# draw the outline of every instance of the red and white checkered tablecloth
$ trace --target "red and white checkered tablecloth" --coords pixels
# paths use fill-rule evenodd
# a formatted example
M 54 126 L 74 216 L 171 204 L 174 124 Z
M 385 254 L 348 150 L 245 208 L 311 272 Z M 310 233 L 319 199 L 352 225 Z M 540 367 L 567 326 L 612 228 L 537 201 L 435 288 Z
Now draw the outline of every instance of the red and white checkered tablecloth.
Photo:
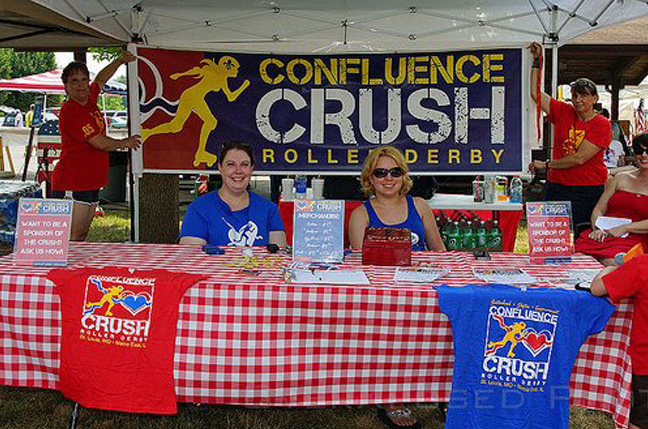
M 138 244 L 72 243 L 70 250 L 69 267 L 127 266 L 142 269 L 158 268 L 193 273 L 208 273 L 212 277 L 190 288 L 181 301 L 175 355 L 175 376 L 178 401 L 203 403 L 298 406 L 449 401 L 453 363 L 452 333 L 448 319 L 439 310 L 436 291 L 430 285 L 394 284 L 392 267 L 364 267 L 372 286 L 343 286 L 283 284 L 280 257 L 254 249 L 258 262 L 253 274 L 241 272 L 241 249 L 229 249 L 224 256 L 208 256 L 195 246 Z M 60 303 L 51 283 L 46 280 L 47 268 L 13 266 L 11 255 L 0 259 L 0 385 L 57 388 L 60 336 Z M 628 351 L 632 309 L 631 302 L 621 303 L 604 331 L 582 346 L 571 380 L 571 404 L 613 413 L 617 427 L 628 427 L 631 373 Z M 494 252 L 491 261 L 475 261 L 471 254 L 422 252 L 414 255 L 414 262 L 453 268 L 451 273 L 436 282 L 458 285 L 481 282 L 472 275 L 472 268 L 519 267 L 538 278 L 560 277 L 564 269 L 601 267 L 593 258 L 576 254 L 570 264 L 561 266 L 531 265 L 527 255 Z M 350 266 L 359 266 L 360 254 L 348 256 Z

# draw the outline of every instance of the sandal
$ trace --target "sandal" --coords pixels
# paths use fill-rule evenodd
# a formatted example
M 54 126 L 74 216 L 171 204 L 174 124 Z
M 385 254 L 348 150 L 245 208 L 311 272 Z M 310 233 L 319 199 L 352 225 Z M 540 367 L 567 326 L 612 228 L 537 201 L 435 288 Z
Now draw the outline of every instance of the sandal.
M 387 410 L 382 407 L 378 408 L 378 417 L 388 428 L 393 429 L 420 429 L 421 426 L 419 421 L 415 421 L 413 424 L 400 426 L 394 422 L 394 418 L 405 418 L 405 419 L 414 417 L 412 411 L 404 405 L 400 407 L 395 409 Z

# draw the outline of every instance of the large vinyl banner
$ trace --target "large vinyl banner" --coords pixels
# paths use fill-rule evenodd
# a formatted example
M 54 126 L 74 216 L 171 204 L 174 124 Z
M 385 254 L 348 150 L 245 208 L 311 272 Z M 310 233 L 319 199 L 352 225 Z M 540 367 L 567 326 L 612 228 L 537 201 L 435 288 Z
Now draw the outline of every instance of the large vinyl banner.
M 144 170 L 208 170 L 217 168 L 217 153 L 223 142 L 230 140 L 244 141 L 254 145 L 257 162 L 256 170 L 268 172 L 359 172 L 369 150 L 387 144 L 395 145 L 405 153 L 412 171 L 426 173 L 514 172 L 523 170 L 523 114 L 522 73 L 522 49 L 515 49 L 399 54 L 293 55 L 213 53 L 140 48 L 138 67 L 141 131 L 144 140 L 143 163 Z

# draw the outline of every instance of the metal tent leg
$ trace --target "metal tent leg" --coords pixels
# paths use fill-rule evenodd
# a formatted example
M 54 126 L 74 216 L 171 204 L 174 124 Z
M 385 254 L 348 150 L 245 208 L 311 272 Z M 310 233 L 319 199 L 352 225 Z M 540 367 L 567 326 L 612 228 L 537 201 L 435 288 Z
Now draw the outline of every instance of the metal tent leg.
M 75 402 L 74 405 L 71 415 L 69 429 L 76 429 L 77 422 L 78 418 L 79 408 L 79 404 Z

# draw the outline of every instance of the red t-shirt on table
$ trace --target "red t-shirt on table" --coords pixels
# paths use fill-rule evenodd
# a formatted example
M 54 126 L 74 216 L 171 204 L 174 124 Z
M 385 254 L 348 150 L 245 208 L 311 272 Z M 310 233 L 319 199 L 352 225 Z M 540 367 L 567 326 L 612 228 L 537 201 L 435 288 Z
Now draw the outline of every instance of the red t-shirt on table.
M 83 191 L 100 189 L 108 184 L 109 156 L 107 151 L 100 150 L 92 146 L 87 140 L 98 135 L 105 135 L 106 126 L 102 115 L 97 106 L 97 100 L 100 89 L 96 83 L 91 83 L 88 103 L 83 105 L 69 98 L 62 106 L 59 117 L 59 128 L 62 144 L 61 156 L 54 170 L 52 180 L 52 189 L 62 191 Z
M 632 319 L 632 328 L 630 338 L 630 347 L 629 352 L 632 360 L 633 374 L 642 375 L 648 375 L 648 254 L 632 259 L 621 267 L 609 274 L 603 276 L 602 280 L 612 300 L 617 301 L 634 296 L 634 311 Z
M 549 121 L 555 125 L 552 159 L 559 159 L 576 152 L 584 139 L 602 149 L 585 163 L 566 169 L 549 169 L 548 178 L 550 182 L 573 186 L 604 185 L 607 178 L 607 169 L 603 161 L 604 151 L 610 144 L 612 137 L 611 122 L 601 115 L 597 115 L 588 121 L 582 121 L 577 115 L 573 105 L 552 99 L 550 105 Z
M 206 276 L 171 272 L 164 270 L 132 270 L 125 268 L 54 269 L 49 272 L 48 279 L 56 284 L 56 291 L 61 300 L 62 326 L 59 379 L 59 388 L 65 396 L 87 407 L 126 412 L 172 414 L 177 412 L 173 373 L 173 362 L 179 301 L 189 287 Z

